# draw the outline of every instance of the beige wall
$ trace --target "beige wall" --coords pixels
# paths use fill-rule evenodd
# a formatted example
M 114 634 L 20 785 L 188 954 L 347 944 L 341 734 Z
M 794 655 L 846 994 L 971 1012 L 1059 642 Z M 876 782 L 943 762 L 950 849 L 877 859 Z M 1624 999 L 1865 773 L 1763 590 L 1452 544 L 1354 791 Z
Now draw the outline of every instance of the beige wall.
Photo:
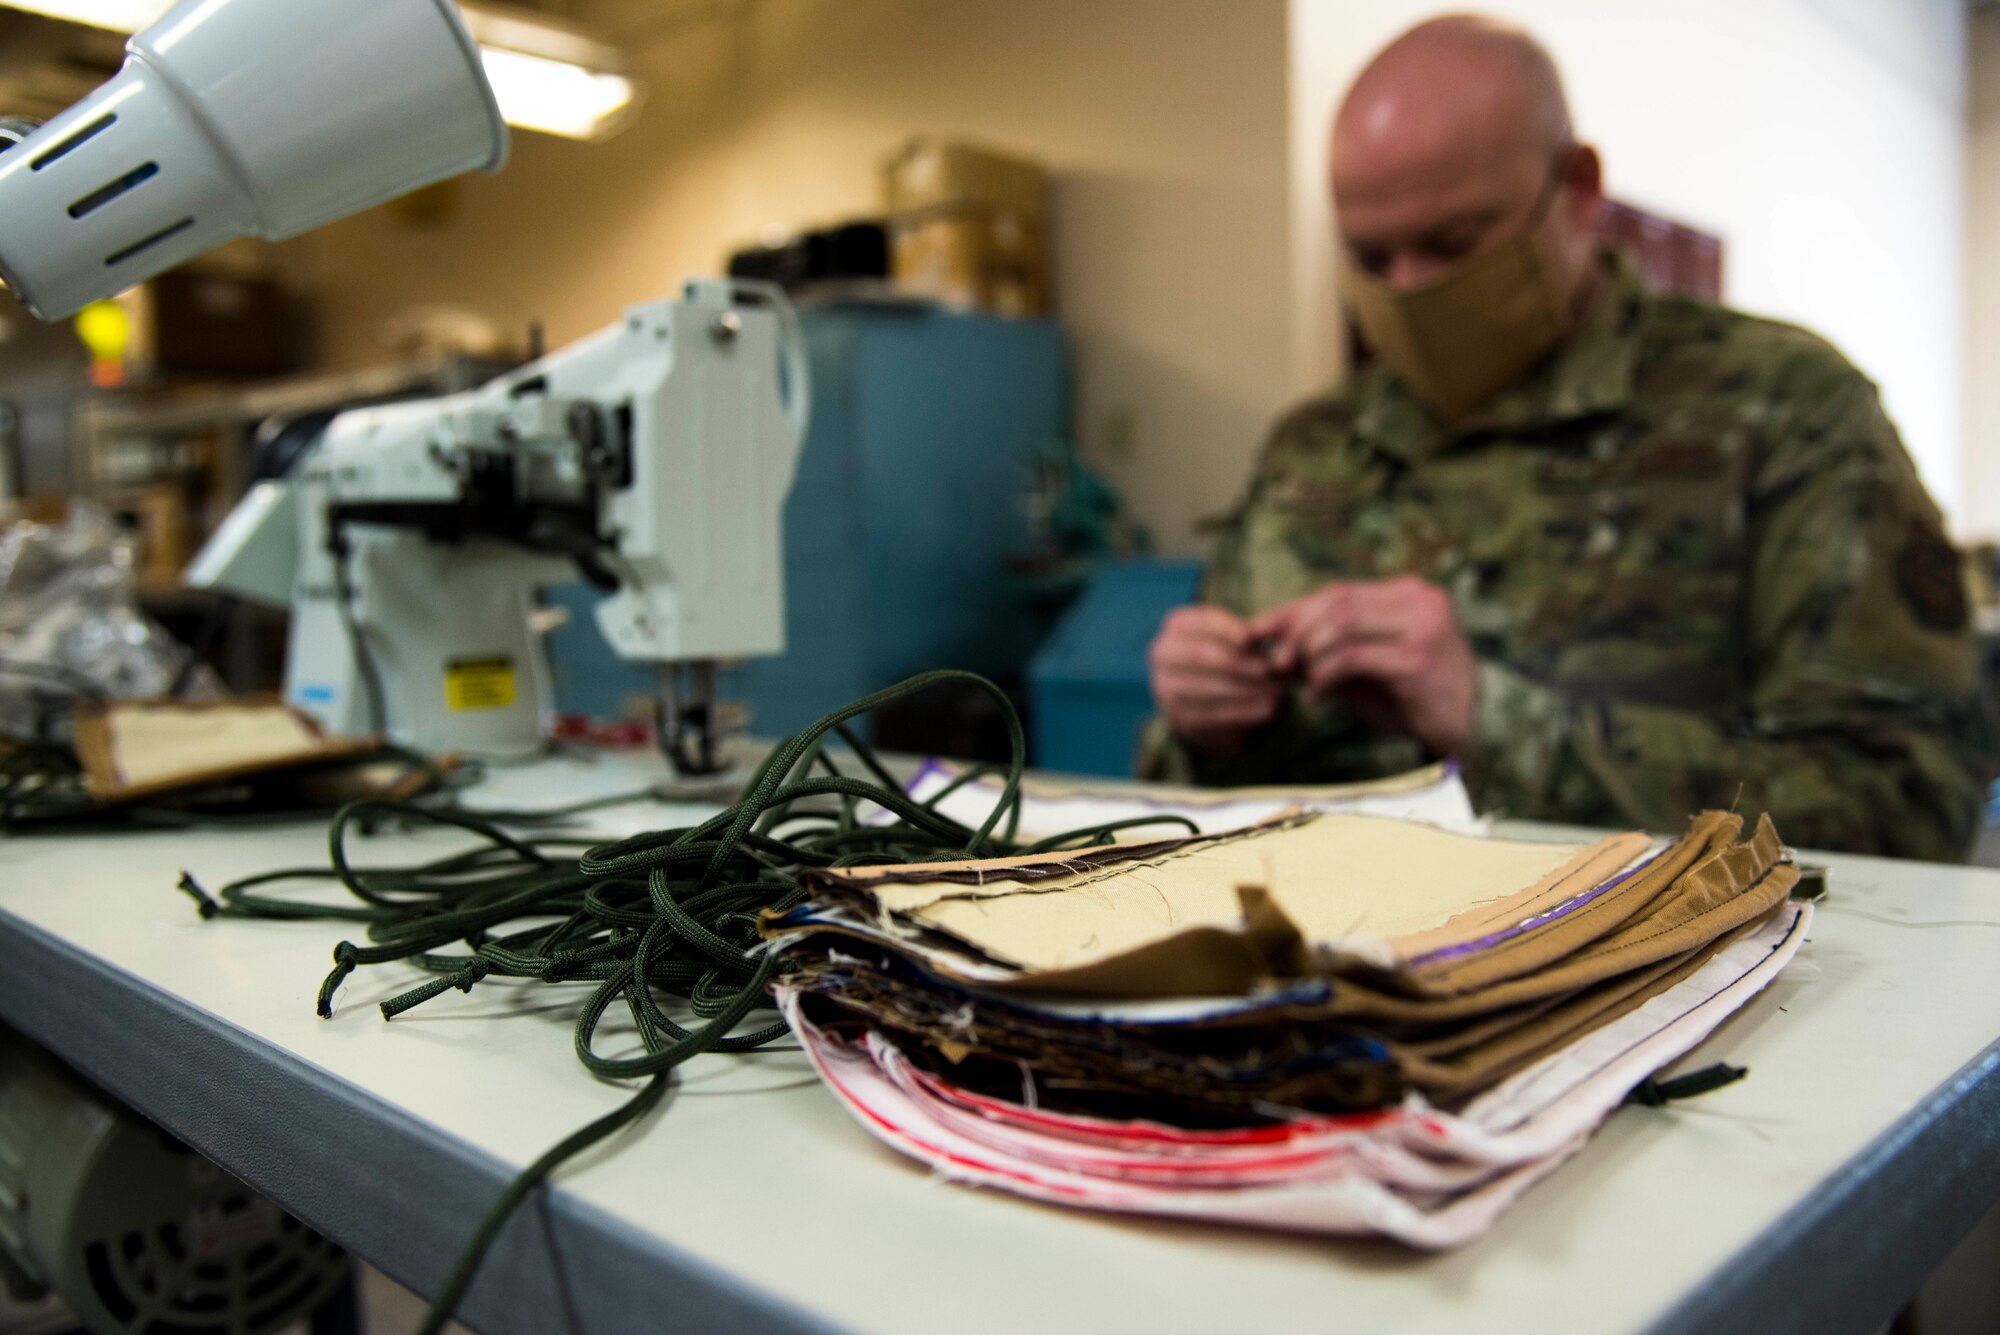
M 470 307 L 516 326 L 540 317 L 554 346 L 611 320 L 625 303 L 668 295 L 683 275 L 715 271 L 728 250 L 767 231 L 872 209 L 881 155 L 919 130 L 961 134 L 1042 158 L 1056 173 L 1054 240 L 1062 318 L 1075 340 L 1079 435 L 1171 552 L 1201 550 L 1194 524 L 1236 494 L 1263 429 L 1286 402 L 1338 375 L 1338 326 L 1321 160 L 1326 113 L 1362 60 L 1403 26 L 1462 0 L 714 0 L 667 9 L 655 0 L 575 0 L 577 13 L 628 34 L 652 90 L 644 114 L 624 135 L 594 147 L 520 134 L 505 174 L 465 182 L 454 217 L 422 229 L 381 210 L 283 247 L 285 266 L 318 292 L 328 356 L 344 366 L 385 358 L 378 331 L 392 313 L 429 302 Z M 2000 312 L 2000 77 L 1985 80 L 1965 150 L 1964 20 L 1956 0 L 1686 0 L 1670 6 L 1607 5 L 1598 0 L 1487 0 L 1544 36 L 1566 69 L 1581 131 L 1604 147 L 1613 192 L 1725 236 L 1731 303 L 1818 328 L 1875 377 L 1932 489 L 1963 531 L 2000 531 L 2000 447 L 1999 411 Z M 1994 67 L 1996 12 L 1976 18 L 1979 58 Z M 697 20 L 663 40 L 662 14 Z
M 517 325 L 542 318 L 552 347 L 612 320 L 626 303 L 670 294 L 681 276 L 717 270 L 727 250 L 768 230 L 865 211 L 876 205 L 876 170 L 885 151 L 919 130 L 960 134 L 1039 157 L 1055 171 L 1054 244 L 1061 315 L 1074 339 L 1081 437 L 1169 550 L 1197 550 L 1196 518 L 1226 505 L 1290 383 L 1284 0 L 748 0 L 640 55 L 652 95 L 639 121 L 599 147 L 518 134 L 513 161 L 501 176 L 468 181 L 450 221 L 420 230 L 383 209 L 283 247 L 284 267 L 317 291 L 327 357 L 347 365 L 384 359 L 378 332 L 386 316 L 416 303 L 462 304 Z M 573 8 L 617 28 L 663 12 L 655 0 L 585 0 Z
M 1603 149 L 1612 193 L 1722 234 L 1726 241 L 1726 298 L 1736 306 L 1810 326 L 1839 344 L 1878 384 L 1930 488 L 1949 512 L 1962 511 L 1964 443 L 1963 12 L 1960 0 L 1686 0 L 1649 4 L 1561 0 L 1291 0 L 1295 260 L 1302 303 L 1295 312 L 1297 381 L 1309 384 L 1335 367 L 1331 229 L 1322 195 L 1321 155 L 1328 109 L 1368 54 L 1410 23 L 1440 11 L 1475 8 L 1514 18 L 1542 36 L 1563 68 L 1580 133 Z
M 1964 527 L 1970 533 L 1989 538 L 2000 537 L 2000 7 L 1976 10 L 1971 18 L 1970 47 L 1971 87 L 1966 152 L 1968 269 L 1966 290 L 1967 326 L 1967 379 L 1965 480 L 1966 506 Z

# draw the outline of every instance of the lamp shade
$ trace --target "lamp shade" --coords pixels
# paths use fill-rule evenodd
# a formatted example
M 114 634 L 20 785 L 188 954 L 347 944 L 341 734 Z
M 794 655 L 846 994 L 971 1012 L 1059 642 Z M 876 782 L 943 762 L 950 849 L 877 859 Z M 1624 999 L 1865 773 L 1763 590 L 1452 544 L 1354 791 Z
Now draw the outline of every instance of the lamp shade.
M 0 276 L 32 312 L 54 320 L 240 235 L 281 240 L 469 169 L 495 171 L 505 160 L 508 136 L 473 42 L 449 0 L 183 0 L 130 40 L 123 69 L 95 92 L 0 155 Z

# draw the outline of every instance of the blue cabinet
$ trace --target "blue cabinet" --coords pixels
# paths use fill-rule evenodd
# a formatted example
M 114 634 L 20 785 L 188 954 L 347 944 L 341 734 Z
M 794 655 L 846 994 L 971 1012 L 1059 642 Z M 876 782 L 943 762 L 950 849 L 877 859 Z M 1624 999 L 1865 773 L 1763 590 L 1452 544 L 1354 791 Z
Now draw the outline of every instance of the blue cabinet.
M 1029 673 L 1031 685 L 1032 755 L 1040 768 L 1079 774 L 1130 776 L 1143 724 L 1153 712 L 1145 653 L 1168 611 L 1196 600 L 1204 566 L 1193 560 L 1133 559 L 1108 563 L 1100 568 L 1034 657 Z

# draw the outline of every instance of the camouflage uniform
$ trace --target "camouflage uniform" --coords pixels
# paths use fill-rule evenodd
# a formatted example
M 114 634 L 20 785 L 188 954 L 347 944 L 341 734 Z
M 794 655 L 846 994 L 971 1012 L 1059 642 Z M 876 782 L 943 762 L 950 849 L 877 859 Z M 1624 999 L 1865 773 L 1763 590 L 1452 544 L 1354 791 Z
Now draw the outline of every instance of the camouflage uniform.
M 1437 425 L 1389 371 L 1374 367 L 1282 420 L 1265 449 L 1245 501 L 1223 522 L 1205 597 L 1250 616 L 1339 581 L 1418 574 L 1445 589 L 1480 665 L 1478 731 L 1461 760 L 1479 808 L 1521 818 L 1675 830 L 1700 808 L 1767 809 L 1792 843 L 1953 861 L 1965 856 L 1975 831 L 1988 761 L 1978 721 L 1975 658 L 1956 556 L 1871 383 L 1826 342 L 1800 329 L 1645 290 L 1620 259 L 1585 326 L 1548 362 L 1457 426 Z M 1154 776 L 1211 783 L 1334 781 L 1384 774 L 1427 760 L 1418 742 L 1372 730 L 1345 704 L 1295 697 L 1280 716 L 1228 756 L 1192 754 L 1155 723 L 1142 767 Z

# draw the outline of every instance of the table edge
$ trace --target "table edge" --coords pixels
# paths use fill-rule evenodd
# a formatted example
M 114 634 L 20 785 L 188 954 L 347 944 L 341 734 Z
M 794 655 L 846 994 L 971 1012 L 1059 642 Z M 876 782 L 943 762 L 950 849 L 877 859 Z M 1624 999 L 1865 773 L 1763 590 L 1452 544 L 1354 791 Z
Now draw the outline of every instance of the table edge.
M 515 1175 L 515 1168 L 348 1080 L 1 908 L 0 1018 L 57 1055 L 89 1080 L 420 1295 L 437 1291 L 476 1221 Z M 459 1309 L 464 1321 L 488 1335 L 537 1335 L 568 1329 L 616 1329 L 632 1311 L 656 1311 L 664 1325 L 718 1331 L 834 1332 L 838 1327 L 556 1185 L 522 1207 L 502 1233 Z M 672 1096 L 662 1112 L 671 1135 Z

